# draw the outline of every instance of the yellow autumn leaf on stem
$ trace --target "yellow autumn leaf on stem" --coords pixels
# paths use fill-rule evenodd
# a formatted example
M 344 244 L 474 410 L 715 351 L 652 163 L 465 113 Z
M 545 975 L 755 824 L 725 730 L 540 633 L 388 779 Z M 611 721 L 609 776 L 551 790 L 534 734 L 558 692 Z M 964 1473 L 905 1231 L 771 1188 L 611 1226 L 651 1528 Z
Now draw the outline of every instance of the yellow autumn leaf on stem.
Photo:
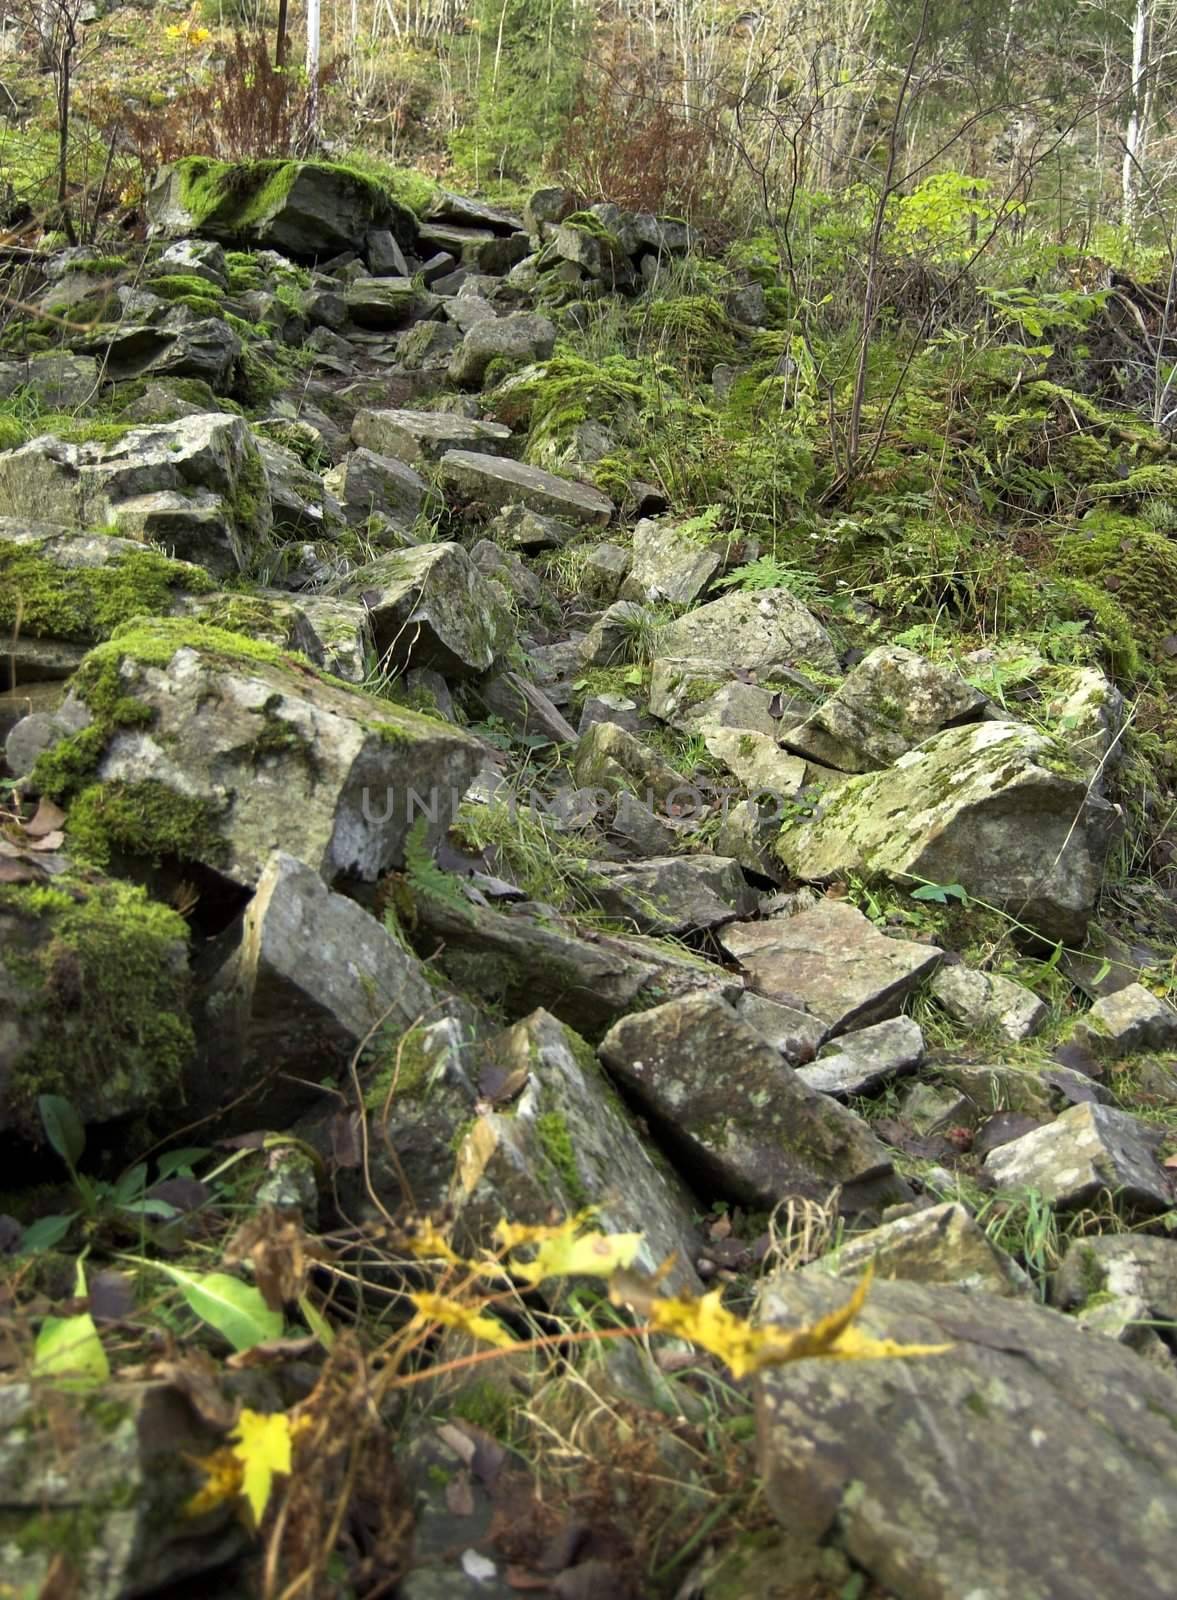
M 231 1498 L 242 1497 L 247 1504 L 253 1527 L 260 1525 L 271 1495 L 275 1475 L 291 1473 L 292 1441 L 300 1425 L 283 1412 L 264 1414 L 244 1409 L 229 1436 L 229 1444 L 198 1462 L 206 1474 L 206 1484 L 187 1504 L 188 1515 L 200 1515 Z
M 812 1324 L 790 1329 L 770 1324 L 755 1326 L 724 1307 L 719 1289 L 699 1298 L 650 1299 L 639 1307 L 653 1329 L 687 1339 L 722 1360 L 737 1379 L 768 1367 L 808 1358 L 859 1360 L 918 1357 L 944 1353 L 951 1345 L 906 1345 L 867 1336 L 851 1326 L 865 1302 L 874 1269 L 869 1268 L 846 1304 Z M 617 1303 L 632 1302 L 632 1294 L 613 1292 Z
M 582 1217 L 575 1217 L 557 1226 L 529 1226 L 501 1221 L 496 1230 L 496 1239 L 509 1256 L 509 1269 L 512 1274 L 534 1285 L 549 1277 L 593 1276 L 607 1278 L 632 1264 L 644 1238 L 640 1233 L 624 1234 L 578 1233 Z M 522 1263 L 515 1258 L 516 1250 L 534 1245 L 537 1251 L 531 1260 Z
M 410 1296 L 423 1321 L 433 1322 L 462 1331 L 476 1339 L 503 1349 L 513 1348 L 516 1342 L 502 1323 L 496 1319 L 478 1314 L 476 1308 L 435 1293 L 418 1292 Z

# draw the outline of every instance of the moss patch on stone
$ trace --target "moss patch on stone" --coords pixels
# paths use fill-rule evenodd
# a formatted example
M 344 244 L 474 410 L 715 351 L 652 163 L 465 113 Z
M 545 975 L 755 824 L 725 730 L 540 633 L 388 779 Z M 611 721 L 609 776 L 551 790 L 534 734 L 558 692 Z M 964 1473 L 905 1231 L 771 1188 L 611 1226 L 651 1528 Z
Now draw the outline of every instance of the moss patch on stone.
M 137 616 L 164 615 L 171 610 L 177 592 L 202 593 L 213 590 L 213 581 L 199 568 L 172 560 L 151 548 L 123 554 L 98 567 L 67 567 L 41 555 L 36 544 L 0 542 L 0 630 L 9 634 L 19 624 L 22 635 L 85 642 L 105 640 L 120 625 Z
M 75 797 L 69 808 L 67 827 L 71 854 L 79 861 L 106 867 L 114 853 L 122 852 L 148 859 L 157 865 L 166 857 L 216 864 L 225 858 L 227 846 L 219 831 L 215 809 L 208 801 L 178 794 L 157 780 L 138 783 L 114 782 L 90 785 Z
M 33 1042 L 11 1063 L 6 1093 L 16 1116 L 32 1118 L 37 1094 L 59 1092 L 78 1102 L 153 1105 L 176 1090 L 195 1043 L 187 1009 L 186 923 L 174 910 L 150 900 L 141 888 L 121 882 L 82 883 L 72 881 L 49 889 L 28 885 L 0 886 L 0 910 L 39 932 L 40 938 L 8 941 L 3 961 L 18 991 L 14 1009 L 29 1020 Z
M 566 1119 L 560 1111 L 551 1111 L 536 1118 L 535 1130 L 545 1157 L 558 1176 L 568 1198 L 576 1206 L 582 1206 L 588 1202 L 577 1164 L 571 1136 Z

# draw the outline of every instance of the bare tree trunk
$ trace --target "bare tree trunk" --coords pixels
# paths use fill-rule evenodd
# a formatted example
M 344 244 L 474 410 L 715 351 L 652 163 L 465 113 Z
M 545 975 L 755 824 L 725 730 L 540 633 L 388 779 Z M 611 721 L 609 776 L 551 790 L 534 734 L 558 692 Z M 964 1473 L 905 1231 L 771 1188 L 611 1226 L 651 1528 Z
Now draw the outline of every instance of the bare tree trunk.
M 1122 169 L 1122 202 L 1121 217 L 1124 228 L 1129 231 L 1135 223 L 1139 166 L 1146 132 L 1142 115 L 1145 76 L 1147 72 L 1147 41 L 1149 25 L 1149 0 L 1136 0 L 1132 37 L 1132 70 L 1128 119 L 1124 141 L 1124 157 Z
M 306 68 L 308 83 L 309 109 L 308 124 L 312 147 L 318 144 L 320 111 L 319 102 L 320 47 L 320 0 L 307 0 L 307 35 Z
M 275 65 L 280 68 L 284 66 L 286 53 L 288 18 L 288 0 L 279 0 L 279 6 L 276 30 Z

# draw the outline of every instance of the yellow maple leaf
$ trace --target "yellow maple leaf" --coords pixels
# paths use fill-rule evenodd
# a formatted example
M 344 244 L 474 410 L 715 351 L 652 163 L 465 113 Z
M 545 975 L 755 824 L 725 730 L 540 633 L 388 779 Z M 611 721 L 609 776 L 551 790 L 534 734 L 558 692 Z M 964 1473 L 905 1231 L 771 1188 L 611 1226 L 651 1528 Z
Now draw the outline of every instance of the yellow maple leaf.
M 243 1470 L 241 1493 L 250 1507 L 255 1526 L 260 1525 L 272 1490 L 274 1474 L 290 1474 L 292 1455 L 292 1428 L 290 1418 L 283 1412 L 264 1414 L 245 1409 L 241 1413 L 230 1438 Z
M 632 1264 L 642 1243 L 641 1233 L 605 1235 L 598 1232 L 578 1233 L 584 1216 L 577 1216 L 557 1226 L 531 1226 L 501 1221 L 496 1228 L 496 1239 L 510 1257 L 509 1267 L 512 1274 L 534 1285 L 553 1276 L 582 1276 L 609 1277 Z M 515 1259 L 515 1251 L 533 1245 L 537 1251 L 531 1260 L 522 1262 Z
M 229 1435 L 229 1443 L 198 1462 L 206 1476 L 206 1482 L 184 1507 L 189 1516 L 198 1516 L 229 1500 L 240 1497 L 247 1504 L 253 1528 L 260 1525 L 270 1498 L 275 1474 L 290 1474 L 292 1461 L 292 1440 L 307 1422 L 294 1421 L 284 1412 L 265 1414 L 243 1409 Z
M 496 1319 L 479 1314 L 475 1308 L 439 1294 L 420 1292 L 410 1296 L 422 1319 L 458 1329 L 477 1339 L 503 1349 L 513 1348 L 516 1342 L 502 1323 Z
M 868 1336 L 850 1326 L 861 1309 L 871 1284 L 872 1268 L 868 1270 L 846 1303 L 813 1324 L 789 1329 L 770 1324 L 755 1326 L 723 1306 L 720 1289 L 703 1296 L 648 1300 L 639 1308 L 654 1329 L 684 1338 L 722 1359 L 737 1380 L 767 1367 L 810 1358 L 857 1360 L 918 1357 L 942 1353 L 951 1345 L 905 1345 Z M 625 1292 L 614 1292 L 613 1298 L 620 1303 L 633 1303 L 633 1293 L 625 1285 Z

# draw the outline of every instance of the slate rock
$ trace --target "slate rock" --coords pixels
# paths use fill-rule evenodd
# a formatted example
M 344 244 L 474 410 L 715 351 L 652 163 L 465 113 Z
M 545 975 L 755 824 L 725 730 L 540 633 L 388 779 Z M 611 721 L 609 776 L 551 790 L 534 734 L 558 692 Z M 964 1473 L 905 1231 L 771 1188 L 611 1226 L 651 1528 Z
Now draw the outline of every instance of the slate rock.
M 186 1503 L 202 1485 L 195 1462 L 220 1447 L 224 1435 L 203 1420 L 178 1389 L 163 1381 L 112 1381 L 82 1395 L 55 1384 L 50 1415 L 41 1385 L 13 1379 L 0 1391 L 0 1498 L 5 1530 L 0 1536 L 0 1563 L 14 1594 L 45 1594 L 66 1579 L 88 1600 L 123 1600 L 123 1596 L 175 1592 L 191 1578 L 220 1587 L 216 1572 L 241 1553 L 247 1539 L 242 1528 L 231 1520 L 228 1506 L 196 1520 L 186 1514 Z M 80 1540 L 78 1526 L 91 1530 Z
M 482 1113 L 467 1128 L 457 1148 L 449 1206 L 462 1236 L 478 1247 L 492 1247 L 493 1229 L 504 1216 L 521 1223 L 547 1223 L 553 1205 L 570 1217 L 589 1204 L 600 1208 L 593 1225 L 606 1232 L 641 1232 L 643 1240 L 635 1266 L 652 1274 L 668 1257 L 674 1260 L 667 1281 L 667 1293 L 693 1292 L 700 1287 L 692 1263 L 698 1240 L 689 1192 L 654 1164 L 628 1113 L 622 1107 L 587 1043 L 550 1013 L 540 1008 L 488 1043 L 483 1071 L 493 1068 L 495 1082 L 522 1080 L 509 1104 Z
M 941 966 L 932 981 L 930 992 L 951 1018 L 981 1032 L 992 1031 L 1012 1043 L 1020 1042 L 1038 1033 L 1049 1018 L 1048 1008 L 1031 990 L 1000 974 L 979 972 L 961 964 Z
M 1124 1111 L 1086 1102 L 1064 1111 L 1051 1123 L 993 1151 L 985 1160 L 984 1169 L 1001 1190 L 1035 1189 L 1047 1204 L 1070 1208 L 1084 1204 L 1101 1192 L 1118 1195 L 1127 1205 L 1148 1211 L 1166 1210 L 1173 1202 L 1173 1186 L 1155 1158 L 1163 1133 Z
M 858 753 L 861 758 L 854 771 L 890 765 L 908 750 L 945 727 L 978 718 L 986 706 L 986 696 L 967 682 L 959 672 L 931 661 L 904 647 L 889 644 L 870 651 L 814 714 L 813 724 Z
M 798 1066 L 812 1061 L 829 1036 L 829 1025 L 816 1016 L 800 1008 L 768 999 L 752 990 L 745 990 L 735 1001 L 735 1008 L 741 1019 L 749 1024 L 793 1065 Z
M 304 258 L 349 248 L 361 250 L 371 230 L 388 227 L 405 250 L 414 247 L 418 230 L 416 218 L 381 186 L 344 167 L 322 162 L 281 162 L 225 163 L 190 156 L 161 169 L 145 202 L 152 234 L 187 236 L 195 233 L 245 247 L 270 248 Z M 206 197 L 213 190 L 212 202 L 192 207 L 188 195 L 197 182 Z
M 883 1589 L 906 1600 L 1028 1600 L 1105 1600 L 1112 1594 L 1159 1600 L 1171 1590 L 1177 1499 L 1177 1382 L 1109 1342 L 1094 1340 L 1057 1312 L 1009 1299 L 933 1284 L 876 1282 L 857 1324 L 867 1334 L 902 1342 L 952 1345 L 949 1353 L 904 1361 L 804 1362 L 770 1371 L 757 1384 L 761 1471 L 769 1503 L 791 1541 L 817 1544 L 835 1533 L 850 1559 Z M 793 1327 L 828 1313 L 846 1299 L 846 1285 L 787 1271 L 774 1277 L 764 1300 L 764 1319 Z
M 802 1007 L 824 1021 L 835 1035 L 897 1015 L 906 996 L 937 967 L 941 953 L 937 948 L 883 936 L 859 910 L 841 901 L 824 901 L 812 910 L 794 916 L 731 924 L 722 931 L 722 944 L 747 972 L 751 987 L 768 998 Z
M 786 589 L 772 589 L 755 592 L 735 591 L 695 609 L 659 630 L 658 654 L 688 658 L 704 658 L 721 664 L 725 671 L 735 666 L 770 677 L 775 670 L 806 664 L 828 672 L 838 671 L 837 655 L 826 631 L 799 600 Z
M 469 676 L 489 671 L 509 638 L 509 622 L 503 607 L 495 601 L 487 583 L 462 546 L 449 542 L 423 545 L 384 556 L 352 572 L 346 593 L 361 600 L 368 610 L 378 656 L 390 666 L 430 666 L 449 676 Z
M 1139 983 L 1134 983 L 1096 1001 L 1074 1031 L 1075 1037 L 1098 1054 L 1116 1056 L 1152 1050 L 1159 1051 L 1177 1048 L 1177 1011 Z
M 814 1063 L 798 1068 L 799 1076 L 814 1090 L 837 1097 L 857 1095 L 868 1092 L 884 1082 L 919 1065 L 924 1053 L 924 1040 L 919 1026 L 910 1018 L 901 1016 L 888 1019 L 857 1031 L 843 1035 L 836 1044 L 825 1048 Z
M 679 531 L 675 524 L 643 518 L 635 526 L 632 539 L 632 567 L 623 591 L 623 598 L 652 602 L 656 601 L 685 606 L 693 603 L 723 567 L 723 551 Z
M 422 1015 L 436 1021 L 438 1000 L 423 965 L 365 909 L 347 897 L 330 891 L 317 871 L 279 849 L 268 858 L 245 913 L 239 940 L 202 997 L 207 1020 L 215 1019 L 216 1093 L 226 1101 L 259 1084 L 267 1117 L 292 1114 L 316 1094 L 307 1087 L 329 1076 L 346 1077 L 351 1058 L 379 1021 L 392 1034 L 403 1035 Z
M 436 962 L 457 986 L 503 1006 L 508 1016 L 519 1018 L 540 1004 L 587 1038 L 596 1039 L 620 1017 L 669 996 L 704 990 L 735 994 L 739 986 L 723 968 L 640 937 L 618 937 L 578 928 L 576 923 L 551 912 L 533 913 L 526 906 L 500 912 L 473 906 L 457 908 L 425 895 L 417 903 L 419 935 L 431 954 L 445 940 Z
M 601 861 L 593 863 L 592 895 L 606 915 L 629 922 L 639 932 L 663 936 L 715 928 L 755 910 L 756 897 L 735 861 L 717 856 L 697 856 L 652 858 L 628 867 Z
M 550 514 L 578 525 L 604 526 L 611 519 L 614 509 L 612 502 L 596 489 L 517 462 L 500 459 L 481 451 L 449 450 L 441 457 L 440 478 L 445 488 L 456 498 L 479 502 L 494 511 L 516 502 L 542 514 Z
M 1101 882 L 1103 861 L 1116 823 L 1111 808 L 1091 795 L 1081 772 L 1062 759 L 1052 743 L 1021 724 L 991 721 L 944 731 L 899 758 L 894 768 L 845 781 L 814 817 L 784 830 L 779 847 L 784 863 L 800 877 L 819 881 L 868 871 L 902 882 L 960 883 L 973 896 L 1002 909 L 1051 939 L 1081 940 Z
M 460 345 L 451 360 L 448 376 L 457 387 L 476 388 L 482 385 L 491 362 L 507 362 L 516 365 L 545 360 L 551 355 L 555 344 L 556 328 L 548 318 L 532 313 L 517 313 L 502 318 L 480 319 L 469 326 Z
M 709 1193 L 748 1205 L 771 1207 L 790 1195 L 823 1201 L 840 1185 L 844 1210 L 904 1196 L 904 1186 L 894 1176 L 890 1155 L 863 1120 L 835 1102 L 808 1089 L 775 1049 L 718 994 L 689 995 L 623 1019 L 608 1032 L 599 1049 L 603 1062 L 683 1153 L 683 1162 Z
M 438 460 L 449 449 L 471 449 L 492 455 L 506 452 L 511 440 L 510 429 L 496 423 L 473 420 L 449 413 L 390 409 L 383 410 L 361 409 L 352 423 L 351 435 L 355 443 L 383 456 L 395 458 L 413 467 Z
M 874 1229 L 846 1237 L 835 1250 L 804 1269 L 807 1274 L 823 1274 L 856 1280 L 872 1265 L 876 1281 L 899 1279 L 912 1282 L 946 1284 L 967 1292 L 981 1291 L 1001 1297 L 1023 1297 L 1032 1293 L 1031 1281 L 1010 1255 L 993 1244 L 967 1209 L 958 1202 L 947 1202 L 902 1215 Z
M 330 469 L 324 476 L 324 484 L 341 505 L 346 520 L 353 525 L 365 525 L 374 514 L 378 514 L 403 527 L 410 525 L 421 513 L 436 502 L 436 496 L 429 483 L 416 471 L 402 461 L 362 447 L 349 453 L 340 464 Z
M 280 847 L 332 881 L 345 873 L 367 881 L 401 860 L 410 821 L 407 793 L 463 794 L 483 760 L 478 742 L 449 725 L 321 679 L 314 669 L 218 630 L 183 620 L 143 620 L 132 633 L 97 647 L 80 666 L 69 698 L 101 719 L 107 674 L 117 688 L 123 713 L 117 724 L 96 723 L 98 751 L 92 728 L 82 731 L 97 784 L 116 785 L 132 806 L 137 793 L 181 801 L 195 820 L 184 839 L 194 858 L 235 884 L 253 887 L 274 849 Z M 444 817 L 425 830 L 435 839 L 445 827 Z

